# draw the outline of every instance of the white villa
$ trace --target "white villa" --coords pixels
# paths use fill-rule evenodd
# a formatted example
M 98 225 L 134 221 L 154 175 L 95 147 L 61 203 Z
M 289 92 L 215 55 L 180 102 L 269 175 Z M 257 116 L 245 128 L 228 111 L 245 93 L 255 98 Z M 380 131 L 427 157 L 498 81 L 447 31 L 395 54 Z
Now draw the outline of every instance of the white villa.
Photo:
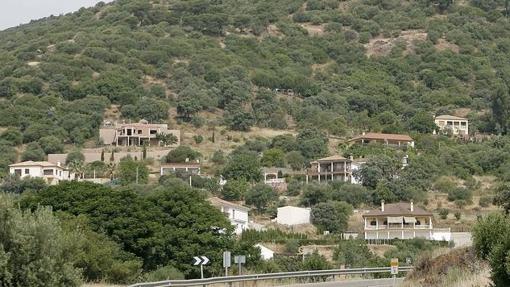
M 435 123 L 438 127 L 440 131 L 446 132 L 450 132 L 454 135 L 469 135 L 469 123 L 467 118 L 458 117 L 450 115 L 441 115 L 436 117 L 435 118 Z
M 231 224 L 235 226 L 235 232 L 238 236 L 245 230 L 249 228 L 249 218 L 248 214 L 249 208 L 227 201 L 221 199 L 216 197 L 213 197 L 208 199 L 213 206 L 217 207 L 221 212 L 225 214 L 226 217 L 230 220 Z
M 386 204 L 382 200 L 380 209 L 371 210 L 367 213 L 363 214 L 364 224 L 364 238 L 367 240 L 380 240 L 403 239 L 424 238 L 429 240 L 444 241 L 450 241 L 451 237 L 451 233 L 449 228 L 433 228 L 433 214 L 419 207 L 414 206 L 414 202 L 406 203 Z
M 45 161 L 36 162 L 32 161 L 26 161 L 9 165 L 9 170 L 10 174 L 23 178 L 27 177 L 42 178 L 50 185 L 54 185 L 58 184 L 61 180 L 70 180 L 75 179 L 75 175 L 66 168 L 59 163 L 53 163 Z

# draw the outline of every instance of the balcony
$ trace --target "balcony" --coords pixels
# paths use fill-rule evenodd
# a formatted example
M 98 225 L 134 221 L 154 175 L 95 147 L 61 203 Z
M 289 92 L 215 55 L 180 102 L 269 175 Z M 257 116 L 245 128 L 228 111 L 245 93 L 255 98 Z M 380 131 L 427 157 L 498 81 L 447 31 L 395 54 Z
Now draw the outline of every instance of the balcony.
M 425 230 L 430 229 L 433 227 L 429 225 L 418 225 L 414 226 L 410 225 L 405 225 L 402 227 L 401 225 L 397 225 L 388 227 L 387 225 L 382 225 L 376 226 L 368 225 L 370 226 L 365 226 L 365 230 L 378 230 L 376 231 L 383 230 Z

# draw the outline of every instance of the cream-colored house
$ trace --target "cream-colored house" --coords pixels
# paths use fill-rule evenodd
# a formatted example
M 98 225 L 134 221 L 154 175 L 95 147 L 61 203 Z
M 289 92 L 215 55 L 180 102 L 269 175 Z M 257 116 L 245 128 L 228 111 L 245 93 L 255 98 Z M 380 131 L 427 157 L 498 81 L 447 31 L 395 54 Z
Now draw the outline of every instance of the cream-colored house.
M 218 208 L 230 221 L 233 226 L 235 226 L 235 232 L 238 236 L 245 230 L 249 228 L 249 218 L 248 216 L 249 208 L 244 206 L 240 205 L 227 201 L 221 199 L 216 197 L 211 197 L 213 198 L 209 198 L 210 203 L 214 206 Z
M 435 123 L 438 127 L 440 131 L 450 133 L 454 135 L 469 135 L 469 122 L 467 118 L 458 117 L 450 115 L 441 115 L 436 117 L 435 118 Z
M 451 235 L 449 228 L 433 228 L 433 214 L 419 207 L 415 206 L 413 202 L 405 203 L 386 204 L 382 200 L 380 209 L 371 210 L 367 213 L 363 214 L 364 228 L 364 238 L 367 240 L 381 240 L 402 239 L 425 238 L 423 239 L 442 241 L 450 241 Z
M 109 123 L 105 124 L 101 129 L 100 127 L 99 136 L 100 140 L 106 145 L 125 146 L 140 146 L 144 145 L 151 146 L 160 146 L 165 145 L 158 139 L 158 135 L 167 135 L 172 134 L 177 138 L 177 142 L 170 146 L 178 146 L 180 142 L 180 130 L 169 130 L 167 124 L 152 124 L 142 119 L 139 123 L 114 123 L 116 124 Z
M 318 159 L 310 163 L 311 167 L 306 171 L 306 182 L 315 180 L 319 182 L 335 181 L 339 181 L 350 182 L 352 177 L 351 160 L 338 155 L 334 155 L 329 157 Z
M 70 171 L 59 163 L 53 163 L 45 161 L 36 162 L 32 161 L 26 161 L 9 165 L 10 174 L 17 176 L 21 178 L 29 177 L 40 178 L 44 179 L 48 184 L 53 185 L 57 184 L 63 180 L 71 180 L 75 178 L 75 174 Z

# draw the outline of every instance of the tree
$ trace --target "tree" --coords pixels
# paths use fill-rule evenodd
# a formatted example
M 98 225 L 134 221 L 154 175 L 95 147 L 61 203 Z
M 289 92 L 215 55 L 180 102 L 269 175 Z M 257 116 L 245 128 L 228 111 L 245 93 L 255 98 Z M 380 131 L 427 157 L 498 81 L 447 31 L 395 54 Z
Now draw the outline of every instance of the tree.
M 51 209 L 46 207 L 38 207 L 33 212 L 29 210 L 24 211 L 16 207 L 12 198 L 0 194 L 0 286 L 47 286 L 66 287 L 81 286 L 80 271 L 73 266 L 73 257 L 75 236 L 62 230 L 57 219 L 53 215 Z
M 305 167 L 305 159 L 302 154 L 298 151 L 290 151 L 292 152 L 288 152 L 285 156 L 286 161 L 291 168 L 296 171 L 301 170 Z
M 174 135 L 171 133 L 166 134 L 160 133 L 156 135 L 156 138 L 157 140 L 162 142 L 164 146 L 172 145 L 177 143 L 178 142 L 178 138 Z
M 16 146 L 22 144 L 23 140 L 23 135 L 18 129 L 14 128 L 9 128 L 3 132 L 2 133 L 0 136 L 0 140 L 3 140 L 9 143 L 14 146 Z
M 61 139 L 58 138 L 54 136 L 46 136 L 41 138 L 40 138 L 38 142 L 46 154 L 59 153 L 63 152 L 64 146 L 61 140 Z
M 263 183 L 259 183 L 254 186 L 247 192 L 245 196 L 245 200 L 247 204 L 255 206 L 259 212 L 263 212 L 267 208 L 269 204 L 277 199 L 277 195 L 275 191 L 269 186 Z
M 331 199 L 332 189 L 330 185 L 321 184 L 313 183 L 314 184 L 309 184 L 305 186 L 301 198 L 300 204 L 309 207 L 311 207 L 318 204 L 318 203 L 325 202 Z
M 283 135 L 279 135 L 273 138 L 271 141 L 270 147 L 273 148 L 277 148 L 282 150 L 286 152 L 296 151 L 298 148 L 298 143 L 297 145 L 296 138 L 291 134 L 285 134 Z
M 202 155 L 188 146 L 179 146 L 168 153 L 166 157 L 166 162 L 173 163 L 183 163 L 187 161 L 193 161 L 199 159 Z
M 134 160 L 130 157 L 126 157 L 121 159 L 118 166 L 118 177 L 120 180 L 121 184 L 126 185 L 132 183 L 137 183 L 144 184 L 148 182 L 149 170 L 143 162 Z
M 225 162 L 225 156 L 223 151 L 221 150 L 216 150 L 213 154 L 210 160 L 216 164 L 224 164 Z
M 494 199 L 494 203 L 502 207 L 503 207 L 504 210 L 506 214 L 510 214 L 510 183 L 506 182 L 501 184 L 496 187 L 496 195 Z
M 265 150 L 261 159 L 261 164 L 266 167 L 284 167 L 285 165 L 285 156 L 283 150 L 275 148 L 271 148 L 273 149 L 269 149 Z
M 83 154 L 80 150 L 74 150 L 67 154 L 66 160 L 66 164 L 68 164 L 72 162 L 84 162 L 85 160 L 85 158 Z
M 229 180 L 231 179 L 244 180 L 248 182 L 257 182 L 262 179 L 261 168 L 257 155 L 252 152 L 241 152 L 230 156 L 228 161 L 222 171 L 222 175 Z
M 432 133 L 437 127 L 434 121 L 434 120 L 433 116 L 429 113 L 428 112 L 420 111 L 415 114 L 409 121 L 408 125 L 410 130 L 413 130 L 422 133 Z
M 327 147 L 328 140 L 327 136 L 319 130 L 315 128 L 306 128 L 300 131 L 296 139 L 298 146 L 299 150 L 304 157 L 309 160 L 312 159 L 316 159 L 321 157 L 327 155 L 328 151 L 328 145 Z
M 21 204 L 22 208 L 37 208 L 37 206 L 51 206 L 54 210 L 68 213 L 76 216 L 80 215 L 88 217 L 91 229 L 96 232 L 101 232 L 120 245 L 124 251 L 132 253 L 143 260 L 144 271 L 154 270 L 159 267 L 170 264 L 174 266 L 184 273 L 187 278 L 196 278 L 200 273 L 200 269 L 192 265 L 190 260 L 197 252 L 210 258 L 212 264 L 204 270 L 207 275 L 218 274 L 222 270 L 220 253 L 233 245 L 232 236 L 233 228 L 230 223 L 219 210 L 210 205 L 203 192 L 191 188 L 181 181 L 175 181 L 170 185 L 159 186 L 148 193 L 140 194 L 129 188 L 112 189 L 107 186 L 85 182 L 68 181 L 23 198 Z M 222 234 L 217 230 L 225 230 Z
M 43 178 L 33 177 L 18 178 L 18 177 L 10 175 L 5 178 L 1 186 L 1 190 L 5 192 L 10 193 L 20 194 L 27 191 L 37 192 L 47 187 L 45 180 Z
M 254 116 L 249 112 L 245 111 L 239 102 L 235 105 L 229 106 L 225 114 L 224 119 L 225 123 L 231 130 L 242 131 L 249 131 L 251 127 L 255 122 Z
M 384 155 L 378 155 L 372 157 L 363 165 L 355 176 L 362 182 L 363 186 L 369 187 L 375 189 L 380 180 L 392 181 L 395 177 L 400 169 L 400 162 L 397 158 Z
M 228 200 L 242 200 L 247 191 L 249 187 L 248 183 L 244 180 L 230 180 L 222 187 L 221 194 L 223 199 Z
M 317 226 L 320 230 L 325 231 L 329 231 L 333 233 L 338 233 L 343 232 L 347 228 L 348 220 L 353 211 L 353 209 L 351 205 L 345 202 L 339 202 L 329 201 L 318 204 L 312 208 L 312 223 Z
M 32 142 L 27 145 L 24 152 L 23 152 L 21 157 L 23 161 L 43 161 L 45 158 L 45 153 L 44 151 L 38 143 L 34 142 Z
M 507 215 L 499 213 L 493 213 L 479 220 L 473 229 L 473 245 L 478 256 L 482 259 L 486 259 L 489 261 L 491 268 L 491 278 L 495 286 L 508 286 L 510 283 L 510 271 L 508 267 L 510 264 L 510 235 L 510 220 Z

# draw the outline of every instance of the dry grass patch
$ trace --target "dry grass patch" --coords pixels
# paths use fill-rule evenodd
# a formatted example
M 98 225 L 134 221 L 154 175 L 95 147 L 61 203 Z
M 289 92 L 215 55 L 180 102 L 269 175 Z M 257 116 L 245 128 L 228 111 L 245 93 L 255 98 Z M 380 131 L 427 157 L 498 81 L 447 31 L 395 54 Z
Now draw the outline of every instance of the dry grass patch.
M 473 249 L 469 248 L 455 249 L 448 253 L 433 258 L 431 255 L 422 257 L 415 265 L 415 270 L 407 275 L 403 287 L 454 287 L 482 287 L 489 286 L 490 282 L 489 275 L 489 268 L 487 264 L 477 259 Z

